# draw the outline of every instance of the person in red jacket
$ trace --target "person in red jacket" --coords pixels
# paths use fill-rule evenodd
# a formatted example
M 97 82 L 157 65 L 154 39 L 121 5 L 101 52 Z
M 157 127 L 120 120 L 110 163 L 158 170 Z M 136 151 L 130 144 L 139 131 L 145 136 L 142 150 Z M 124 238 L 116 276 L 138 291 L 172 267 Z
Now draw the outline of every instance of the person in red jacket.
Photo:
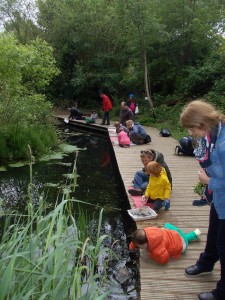
M 99 95 L 101 99 L 102 97 L 102 111 L 104 112 L 103 117 L 102 123 L 99 125 L 105 125 L 105 122 L 107 122 L 106 125 L 110 125 L 109 111 L 112 110 L 112 104 L 108 96 L 103 93 L 100 93 Z
M 165 264 L 169 262 L 170 258 L 171 257 L 175 259 L 179 258 L 182 253 L 184 253 L 188 246 L 188 243 L 197 239 L 201 232 L 199 229 L 197 229 L 187 234 L 186 234 L 180 229 L 169 223 L 166 223 L 164 228 L 152 227 L 147 227 L 143 229 L 138 229 L 134 232 L 133 241 L 129 244 L 129 249 L 132 250 L 136 248 L 145 249 L 149 251 L 149 255 L 152 259 L 161 264 Z

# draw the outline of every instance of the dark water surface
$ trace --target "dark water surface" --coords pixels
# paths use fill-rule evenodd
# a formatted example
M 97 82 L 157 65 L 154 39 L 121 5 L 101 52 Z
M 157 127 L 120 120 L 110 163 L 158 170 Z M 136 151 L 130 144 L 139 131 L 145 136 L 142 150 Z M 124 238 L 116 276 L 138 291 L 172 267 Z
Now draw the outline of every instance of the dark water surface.
M 78 176 L 76 189 L 71 194 L 74 198 L 90 203 L 90 205 L 81 204 L 83 209 L 92 215 L 94 211 L 98 217 L 100 207 L 105 208 L 104 219 L 102 225 L 102 234 L 106 234 L 110 237 L 105 240 L 106 245 L 110 247 L 114 244 L 113 249 L 119 259 L 110 263 L 107 272 L 110 285 L 110 295 L 107 299 L 139 299 L 139 287 L 138 260 L 137 256 L 130 253 L 128 249 L 129 236 L 135 228 L 135 224 L 125 211 L 129 208 L 129 204 L 121 178 L 119 173 L 112 146 L 109 141 L 108 136 L 75 132 L 67 128 L 65 138 L 69 144 L 74 145 L 81 149 L 78 153 L 76 166 Z M 60 199 L 59 188 L 55 187 L 56 184 L 65 185 L 68 180 L 63 174 L 67 174 L 72 173 L 73 165 L 75 158 L 74 153 L 64 157 L 60 160 L 53 160 L 35 163 L 32 168 L 32 181 L 34 185 L 33 201 L 36 202 L 41 193 L 48 203 L 50 211 L 55 205 L 56 198 Z M 26 209 L 27 201 L 27 187 L 30 181 L 30 177 L 29 166 L 17 167 L 19 168 L 8 167 L 6 172 L 0 172 L 0 196 L 3 200 L 3 207 L 11 210 L 16 209 L 22 212 Z M 101 272 L 101 262 L 99 262 L 99 272 Z M 49 183 L 47 188 L 45 183 Z

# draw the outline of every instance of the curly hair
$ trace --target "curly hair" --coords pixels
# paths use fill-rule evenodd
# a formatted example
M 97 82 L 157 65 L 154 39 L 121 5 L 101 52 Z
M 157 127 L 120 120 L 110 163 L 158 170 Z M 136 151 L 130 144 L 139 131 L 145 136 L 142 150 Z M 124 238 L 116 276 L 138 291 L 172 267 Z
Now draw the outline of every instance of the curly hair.
M 150 161 L 146 167 L 146 170 L 149 175 L 150 173 L 156 176 L 157 177 L 159 176 L 162 170 L 162 169 L 161 165 L 157 162 L 155 161 L 151 161 L 151 163 Z

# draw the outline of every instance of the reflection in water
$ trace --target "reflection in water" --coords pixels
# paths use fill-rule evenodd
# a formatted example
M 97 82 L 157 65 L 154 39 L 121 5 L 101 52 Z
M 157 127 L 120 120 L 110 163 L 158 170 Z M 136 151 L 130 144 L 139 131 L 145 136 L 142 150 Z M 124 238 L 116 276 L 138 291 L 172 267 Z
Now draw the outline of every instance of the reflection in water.
M 110 295 L 107 299 L 138 299 L 139 292 L 137 286 L 139 285 L 138 278 L 137 257 L 132 257 L 128 249 L 128 241 L 127 237 L 134 228 L 134 224 L 130 217 L 126 213 L 129 204 L 126 198 L 122 195 L 121 188 L 118 184 L 118 175 L 115 170 L 114 166 L 115 162 L 111 160 L 110 151 L 110 146 L 105 138 L 81 134 L 72 135 L 67 131 L 67 139 L 70 144 L 75 145 L 80 148 L 76 165 L 78 177 L 77 182 L 78 185 L 71 194 L 72 197 L 90 203 L 82 206 L 86 211 L 90 211 L 91 216 L 95 210 L 98 217 L 99 207 L 105 207 L 105 218 L 102 223 L 101 234 L 107 234 L 108 236 L 104 241 L 104 245 L 113 249 L 117 257 L 110 261 L 107 271 L 110 287 Z M 56 199 L 62 199 L 59 186 L 65 186 L 68 179 L 62 174 L 68 174 L 72 172 L 75 155 L 74 153 L 64 157 L 62 160 L 52 160 L 48 162 L 40 162 L 33 165 L 32 177 L 33 181 L 32 196 L 34 204 L 38 201 L 39 195 L 43 196 L 50 210 L 55 206 Z M 9 167 L 7 172 L 1 172 L 0 198 L 4 199 L 3 205 L 5 209 L 16 209 L 22 213 L 26 210 L 28 198 L 27 193 L 27 189 L 29 182 L 29 165 L 18 168 Z M 101 274 L 105 260 L 109 257 L 100 257 L 97 271 Z M 89 225 L 95 231 L 97 237 L 98 219 Z

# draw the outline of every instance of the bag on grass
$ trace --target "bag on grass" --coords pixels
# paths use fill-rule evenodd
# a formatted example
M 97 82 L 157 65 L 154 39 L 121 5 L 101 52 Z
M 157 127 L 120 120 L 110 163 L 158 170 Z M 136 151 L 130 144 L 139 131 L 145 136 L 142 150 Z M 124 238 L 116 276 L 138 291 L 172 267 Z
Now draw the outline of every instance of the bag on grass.
M 135 114 L 138 114 L 139 113 L 139 109 L 137 104 L 136 103 Z
M 158 133 L 163 137 L 167 137 L 171 136 L 171 132 L 167 129 L 165 128 L 161 128 L 160 132 Z

